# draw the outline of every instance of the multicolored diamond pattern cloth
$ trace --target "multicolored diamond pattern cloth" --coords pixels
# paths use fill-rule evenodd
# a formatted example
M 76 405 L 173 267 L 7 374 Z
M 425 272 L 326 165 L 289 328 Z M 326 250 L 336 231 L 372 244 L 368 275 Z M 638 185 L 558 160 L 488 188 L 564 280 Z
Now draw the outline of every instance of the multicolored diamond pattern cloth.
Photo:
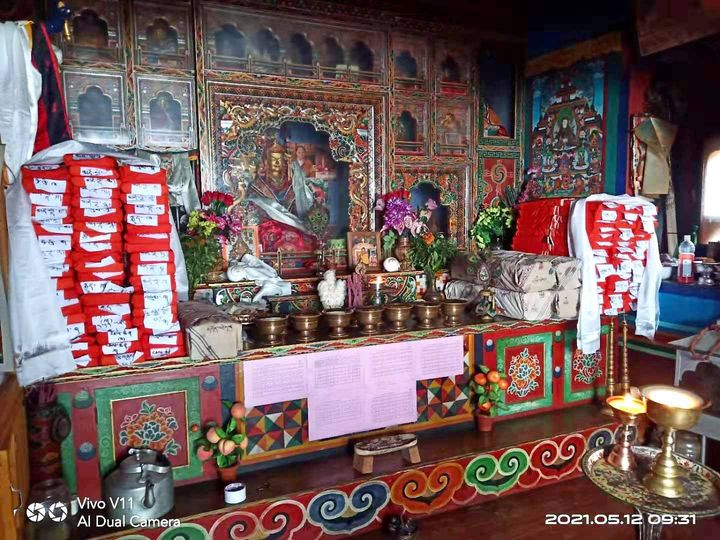
M 284 449 L 300 445 L 308 439 L 307 405 L 305 399 L 301 399 L 248 408 L 246 419 L 246 432 L 248 439 L 248 455 L 253 455 L 265 452 Z
M 530 354 L 526 346 L 518 355 L 512 356 L 507 373 L 511 380 L 507 392 L 520 398 L 523 398 L 539 387 L 537 380 L 541 374 L 541 369 L 539 360 L 537 354 Z

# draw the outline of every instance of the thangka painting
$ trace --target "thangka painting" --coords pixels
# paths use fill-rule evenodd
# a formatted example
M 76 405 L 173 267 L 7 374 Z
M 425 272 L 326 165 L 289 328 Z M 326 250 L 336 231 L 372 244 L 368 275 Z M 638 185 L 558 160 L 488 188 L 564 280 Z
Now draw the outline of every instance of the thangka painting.
M 603 169 L 605 142 L 605 60 L 600 59 L 578 63 L 568 68 L 535 77 L 530 82 L 532 126 L 530 156 L 530 178 L 526 190 L 527 195 L 533 199 L 548 197 L 583 197 L 603 191 Z

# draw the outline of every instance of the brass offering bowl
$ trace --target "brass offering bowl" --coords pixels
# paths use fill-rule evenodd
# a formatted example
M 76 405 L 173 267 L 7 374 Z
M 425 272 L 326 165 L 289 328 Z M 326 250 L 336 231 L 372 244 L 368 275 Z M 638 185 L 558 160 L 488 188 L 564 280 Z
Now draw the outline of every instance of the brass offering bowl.
M 442 310 L 445 317 L 445 323 L 450 326 L 457 326 L 462 324 L 462 320 L 467 301 L 458 299 L 454 299 L 450 300 L 444 300 L 442 304 Z
M 436 302 L 416 302 L 414 305 L 414 310 L 418 323 L 417 327 L 423 329 L 428 329 L 433 327 L 441 312 L 441 304 Z
M 355 313 L 358 322 L 361 326 L 360 333 L 367 335 L 379 333 L 382 320 L 383 306 L 364 306 L 356 309 Z
M 385 304 L 385 318 L 390 323 L 393 330 L 398 331 L 402 331 L 407 328 L 406 324 L 410 320 L 413 307 L 413 305 L 402 303 Z
M 281 315 L 272 315 L 260 317 L 255 319 L 256 336 L 258 340 L 266 344 L 272 345 L 281 341 L 287 330 L 287 316 Z
M 662 448 L 651 468 L 650 472 L 643 478 L 643 483 L 647 489 L 659 495 L 670 498 L 680 498 L 686 493 L 680 478 L 687 474 L 677 462 L 673 454 L 676 430 L 688 430 L 698 422 L 703 410 L 710 406 L 710 402 L 690 391 L 667 385 L 648 385 L 639 389 L 646 400 L 648 418 L 664 429 L 662 439 Z
M 646 405 L 644 400 L 633 397 L 629 395 L 618 395 L 607 398 L 606 402 L 613 412 L 616 419 L 621 422 L 622 426 L 618 439 L 607 458 L 608 463 L 619 469 L 624 471 L 635 470 L 637 467 L 637 461 L 632 451 L 631 447 L 637 431 L 631 429 L 631 426 L 637 426 L 642 415 L 646 413 Z
M 295 313 L 290 315 L 291 320 L 294 328 L 299 334 L 299 339 L 304 342 L 311 341 L 316 338 L 318 328 L 321 315 L 320 313 Z
M 353 314 L 352 310 L 330 310 L 324 312 L 325 319 L 330 330 L 329 335 L 332 338 L 340 338 L 348 336 L 349 334 L 346 329 L 350 325 Z

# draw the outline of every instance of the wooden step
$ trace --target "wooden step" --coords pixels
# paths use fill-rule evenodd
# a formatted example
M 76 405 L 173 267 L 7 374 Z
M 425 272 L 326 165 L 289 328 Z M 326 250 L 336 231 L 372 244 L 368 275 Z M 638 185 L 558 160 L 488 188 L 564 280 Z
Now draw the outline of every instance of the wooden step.
M 247 501 L 241 505 L 225 506 L 221 485 L 215 481 L 175 488 L 175 509 L 166 518 L 178 518 L 191 525 L 179 525 L 176 531 L 179 535 L 183 527 L 206 532 L 208 538 L 227 538 L 227 527 L 238 525 L 281 538 L 289 538 L 293 528 L 308 528 L 310 538 L 333 537 L 371 531 L 378 528 L 384 516 L 403 512 L 419 517 L 478 504 L 486 500 L 580 476 L 580 458 L 588 447 L 609 444 L 617 424 L 610 418 L 600 414 L 597 406 L 587 405 L 497 423 L 491 433 L 478 433 L 467 424 L 445 430 L 418 434 L 418 446 L 422 459 L 421 463 L 408 466 L 398 453 L 376 457 L 373 474 L 363 475 L 354 470 L 351 447 L 309 461 L 287 460 L 268 469 L 260 465 L 240 473 L 239 480 L 247 484 Z M 122 538 L 122 534 L 105 530 L 78 530 L 78 538 Z M 131 532 L 154 540 L 162 530 L 137 529 Z

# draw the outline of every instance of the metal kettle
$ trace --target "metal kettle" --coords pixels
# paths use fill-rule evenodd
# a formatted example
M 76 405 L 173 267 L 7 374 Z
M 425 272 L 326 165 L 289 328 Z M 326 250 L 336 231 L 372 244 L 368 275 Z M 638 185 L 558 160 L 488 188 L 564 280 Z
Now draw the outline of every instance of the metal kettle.
M 123 519 L 126 524 L 130 525 L 130 518 L 149 519 L 157 518 L 167 513 L 174 505 L 174 489 L 171 464 L 164 455 L 154 450 L 131 448 L 129 452 L 129 456 L 122 461 L 119 466 L 104 479 L 103 490 L 106 514 L 112 519 Z

